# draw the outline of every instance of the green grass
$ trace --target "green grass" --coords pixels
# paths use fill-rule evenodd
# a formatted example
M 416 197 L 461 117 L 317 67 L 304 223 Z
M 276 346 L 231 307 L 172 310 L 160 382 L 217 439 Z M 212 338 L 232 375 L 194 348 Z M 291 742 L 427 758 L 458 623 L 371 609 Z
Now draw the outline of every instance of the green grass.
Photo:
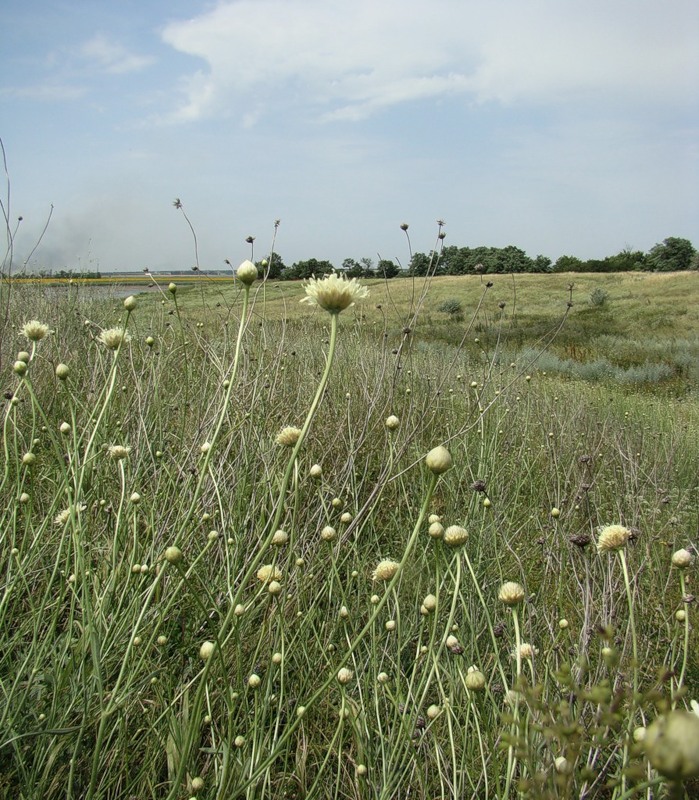
M 488 291 L 478 278 L 436 278 L 429 286 L 405 280 L 372 284 L 370 300 L 340 315 L 335 349 L 330 315 L 300 304 L 300 283 L 253 287 L 247 312 L 242 291 L 195 288 L 141 298 L 133 314 L 114 302 L 91 300 L 78 289 L 15 288 L 1 335 L 4 469 L 0 486 L 0 795 L 28 798 L 373 798 L 646 797 L 668 783 L 650 766 L 633 733 L 670 708 L 687 706 L 699 679 L 693 604 L 686 602 L 696 570 L 671 567 L 674 550 L 695 547 L 699 521 L 699 410 L 689 374 L 674 373 L 663 393 L 648 392 L 644 381 L 586 380 L 563 360 L 584 364 L 604 357 L 615 367 L 667 362 L 667 353 L 690 352 L 696 337 L 696 276 L 574 276 L 573 307 L 567 312 L 569 276 L 518 277 L 515 318 L 511 278 L 499 277 Z M 623 554 L 596 553 L 598 529 L 621 523 L 634 533 Z M 454 551 L 428 533 L 430 514 L 468 530 L 468 544 Z M 455 466 L 437 478 L 425 467 L 425 454 L 440 443 L 448 446 Z M 133 338 L 114 354 L 97 339 L 101 329 L 126 324 Z M 522 583 L 526 599 L 515 613 L 497 599 L 503 581 Z M 33 317 L 55 332 L 32 346 L 18 332 Z M 449 295 L 462 298 L 466 319 L 458 324 L 436 310 Z M 371 579 L 378 562 L 389 557 L 402 567 L 388 583 Z M 297 447 L 280 447 L 275 438 L 285 425 L 305 429 Z M 264 563 L 280 569 L 280 593 L 255 577 Z M 598 281 L 610 294 L 602 309 L 583 303 Z M 471 665 L 486 678 L 483 692 L 466 688 Z M 30 351 L 26 375 L 12 372 L 18 349 Z M 644 339 L 651 316 L 665 313 L 663 328 Z M 512 657 L 521 641 L 537 649 L 532 660 Z M 109 456 L 112 444 L 132 448 L 122 461 Z M 58 362 L 71 367 L 65 382 L 54 376 Z M 434 612 L 420 613 L 429 594 L 437 598 Z M 289 534 L 285 545 L 271 544 L 278 528 Z M 181 549 L 182 561 L 163 557 L 171 545 Z M 200 647 L 213 641 L 213 656 L 202 661 Z M 347 685 L 336 680 L 343 666 L 353 673 Z M 391 413 L 401 420 L 395 432 L 384 425 Z M 327 525 L 337 532 L 328 542 L 319 535 Z

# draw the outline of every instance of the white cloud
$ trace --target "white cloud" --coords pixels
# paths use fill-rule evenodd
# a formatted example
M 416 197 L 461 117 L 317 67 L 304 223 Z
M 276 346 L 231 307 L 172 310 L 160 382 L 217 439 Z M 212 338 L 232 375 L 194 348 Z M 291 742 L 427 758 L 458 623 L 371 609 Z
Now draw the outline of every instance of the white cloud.
M 154 62 L 153 57 L 136 55 L 120 44 L 111 41 L 101 34 L 97 34 L 82 45 L 79 50 L 79 55 L 109 73 L 116 74 L 123 74 L 142 70 Z
M 699 12 L 695 0 L 676 0 L 662 4 L 641 0 L 531 0 L 493 0 L 487 4 L 474 0 L 230 0 L 193 19 L 166 25 L 162 39 L 180 52 L 203 59 L 209 67 L 185 78 L 181 86 L 185 98 L 174 117 L 185 121 L 228 113 L 246 115 L 249 102 L 272 109 L 295 107 L 319 119 L 357 119 L 398 103 L 458 93 L 475 102 L 528 103 L 561 103 L 604 98 L 616 103 L 656 99 L 680 104 L 695 97 L 699 76 L 699 50 L 696 46 Z

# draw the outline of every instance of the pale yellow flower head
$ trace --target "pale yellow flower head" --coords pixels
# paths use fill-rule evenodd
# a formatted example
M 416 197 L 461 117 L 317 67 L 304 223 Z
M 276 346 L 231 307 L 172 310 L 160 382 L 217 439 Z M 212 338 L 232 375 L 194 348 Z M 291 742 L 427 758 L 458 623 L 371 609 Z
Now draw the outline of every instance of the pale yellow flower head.
M 398 562 L 387 559 L 379 562 L 374 571 L 372 576 L 373 580 L 389 581 L 395 576 L 400 566 Z
M 360 284 L 355 277 L 349 280 L 344 276 L 339 276 L 335 272 L 318 279 L 314 277 L 309 280 L 305 286 L 306 296 L 300 301 L 319 306 L 332 314 L 338 314 L 357 302 L 365 299 L 369 293 L 368 288 Z
M 683 569 L 691 565 L 693 560 L 692 554 L 687 549 L 681 549 L 674 552 L 672 556 L 672 564 L 679 569 Z
M 129 446 L 115 445 L 111 445 L 108 450 L 110 457 L 116 460 L 120 460 L 125 459 L 129 454 L 131 449 Z
M 121 345 L 129 342 L 131 338 L 129 333 L 125 329 L 116 327 L 116 328 L 105 329 L 100 334 L 98 338 L 106 347 L 113 350 L 117 350 Z
M 300 429 L 292 426 L 288 426 L 283 428 L 277 436 L 276 439 L 277 444 L 288 447 L 292 447 L 297 443 L 301 433 Z
M 443 539 L 444 543 L 451 547 L 458 547 L 466 543 L 469 535 L 467 530 L 461 526 L 457 525 L 452 525 L 443 530 Z
M 599 553 L 610 552 L 623 548 L 629 540 L 630 532 L 627 528 L 621 525 L 611 525 L 602 529 L 598 536 L 597 545 L 597 549 Z
M 519 584 L 515 582 L 505 582 L 501 587 L 499 591 L 498 597 L 500 601 L 509 606 L 516 606 L 524 600 L 525 594 L 523 587 Z
M 49 326 L 36 320 L 31 320 L 23 325 L 20 331 L 21 335 L 33 342 L 38 342 L 51 332 L 50 331 Z
M 271 581 L 280 581 L 282 577 L 281 571 L 276 567 L 271 564 L 268 564 L 261 567 L 258 571 L 256 575 L 259 580 L 264 583 L 267 583 Z

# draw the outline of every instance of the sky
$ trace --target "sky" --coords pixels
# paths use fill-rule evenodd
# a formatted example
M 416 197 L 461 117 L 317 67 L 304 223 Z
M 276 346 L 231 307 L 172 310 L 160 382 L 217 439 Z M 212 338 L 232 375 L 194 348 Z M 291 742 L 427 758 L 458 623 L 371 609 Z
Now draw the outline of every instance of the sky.
M 287 265 L 304 259 L 387 258 L 407 266 L 411 251 L 428 252 L 436 245 L 437 219 L 445 220 L 446 246 L 519 246 L 531 256 L 602 258 L 628 248 L 646 251 L 670 235 L 688 238 L 699 248 L 699 2 L 691 0 L 200 0 L 2 0 L 0 7 L 0 129 L 9 179 L 0 179 L 0 194 L 13 239 L 14 266 L 112 270 L 169 269 L 218 268 L 269 252 L 278 219 L 275 248 Z M 409 223 L 410 245 L 399 225 Z M 244 239 L 255 236 L 254 251 Z

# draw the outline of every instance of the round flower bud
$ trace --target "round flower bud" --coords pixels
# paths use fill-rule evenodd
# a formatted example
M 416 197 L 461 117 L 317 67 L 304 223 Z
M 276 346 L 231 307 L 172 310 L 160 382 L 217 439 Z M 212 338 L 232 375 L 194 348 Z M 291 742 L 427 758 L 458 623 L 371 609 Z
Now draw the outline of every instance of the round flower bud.
M 245 738 L 241 735 L 237 735 L 234 740 L 234 744 L 237 748 L 241 748 L 243 747 L 245 743 Z
M 205 455 L 210 451 L 211 447 L 211 446 L 210 442 L 206 441 L 200 446 L 200 449 L 201 453 Z
M 372 579 L 375 580 L 390 581 L 396 574 L 400 566 L 399 562 L 387 559 L 379 562 L 372 574 Z
M 437 718 L 441 712 L 441 708 L 437 705 L 433 704 L 428 707 L 426 714 L 429 720 L 433 720 Z
M 165 551 L 165 558 L 169 563 L 174 564 L 178 563 L 182 560 L 183 556 L 182 552 L 179 547 L 173 546 L 169 546 Z
M 692 554 L 687 549 L 681 549 L 674 552 L 672 556 L 672 564 L 679 569 L 683 569 L 691 565 L 693 558 Z
M 564 756 L 560 756 L 555 759 L 554 764 L 556 772 L 560 774 L 568 774 L 570 771 L 570 764 Z
M 69 423 L 65 422 L 64 422 L 59 426 L 59 430 L 62 434 L 66 435 L 71 432 L 71 427 Z
M 157 638 L 157 644 L 161 646 L 163 646 L 168 643 L 167 642 L 168 640 L 167 636 L 163 635 L 159 635 Z
M 70 369 L 67 364 L 60 363 L 56 366 L 55 373 L 56 377 L 61 380 L 66 380 L 70 373 Z
M 484 674 L 475 666 L 471 666 L 469 669 L 465 678 L 465 684 L 467 689 L 471 691 L 481 691 L 485 688 L 486 682 Z
M 272 580 L 268 586 L 268 592 L 274 596 L 278 596 L 282 591 L 282 587 L 280 583 L 276 580 Z
M 443 539 L 444 543 L 451 547 L 459 547 L 467 542 L 469 534 L 463 527 L 456 525 L 448 526 L 443 534 Z
M 20 351 L 17 355 L 17 360 L 26 363 L 24 364 L 28 364 L 30 360 L 30 353 L 29 353 L 25 351 Z
M 550 513 L 553 518 L 556 519 L 560 516 L 561 511 L 557 507 L 553 507 Z
M 526 659 L 531 660 L 538 651 L 534 646 L 529 643 L 525 642 L 520 645 L 519 650 L 519 654 L 522 659 Z
M 30 498 L 29 494 L 25 492 L 22 492 L 19 497 L 19 501 L 21 504 L 25 504 L 29 502 Z
M 515 582 L 506 582 L 501 587 L 499 591 L 498 597 L 500 601 L 509 606 L 513 606 L 517 605 L 523 601 L 525 596 L 524 590 L 522 586 Z
M 141 495 L 139 493 L 135 492 L 131 494 L 130 498 L 130 502 L 134 504 L 138 504 L 139 503 L 141 499 Z
M 36 458 L 35 454 L 31 452 L 28 452 L 23 455 L 22 460 L 23 465 L 27 466 L 31 466 L 36 462 Z
M 200 777 L 194 777 L 191 782 L 192 790 L 196 792 L 201 790 L 204 786 L 204 780 Z
M 153 336 L 147 336 L 145 340 L 146 345 L 149 347 L 153 347 L 155 343 L 155 340 Z
M 272 656 L 271 661 L 272 659 L 272 663 L 278 666 L 282 663 L 282 654 L 279 652 L 275 652 Z
M 428 518 L 428 523 L 430 524 L 437 523 L 441 522 L 441 518 L 439 515 L 435 514 L 430 514 Z
M 257 689 L 261 683 L 261 679 L 257 674 L 253 673 L 249 677 L 247 682 L 249 687 L 253 689 Z
M 431 450 L 427 455 L 425 461 L 428 468 L 434 474 L 439 475 L 444 473 L 452 467 L 453 463 L 451 455 L 445 447 L 440 445 Z
M 133 296 L 129 296 L 123 300 L 123 304 L 125 309 L 130 312 L 134 310 L 137 306 L 137 299 Z
M 437 607 L 437 597 L 433 594 L 428 594 L 423 600 L 422 605 L 429 614 L 435 611 Z
M 17 375 L 21 376 L 25 375 L 28 370 L 28 365 L 24 361 L 18 360 L 14 361 L 13 370 Z
M 389 683 L 390 679 L 389 675 L 385 672 L 380 672 L 377 676 L 377 680 L 380 684 L 384 684 Z
M 650 763 L 659 773 L 672 780 L 684 780 L 699 776 L 699 716 L 683 710 L 674 710 L 665 716 L 659 717 L 648 727 L 644 742 L 645 752 Z
M 277 530 L 274 534 L 272 538 L 272 544 L 276 546 L 281 546 L 287 543 L 289 538 L 288 533 L 282 530 Z
M 362 777 L 366 776 L 368 770 L 365 764 L 358 764 L 356 768 L 356 772 L 357 776 Z
M 215 645 L 214 642 L 208 640 L 203 642 L 200 648 L 199 654 L 201 659 L 205 661 L 209 659 L 212 655 L 215 649 Z
M 385 627 L 386 631 L 391 632 L 395 630 L 396 628 L 396 621 L 394 620 L 389 620 L 385 623 Z
M 391 415 L 386 419 L 385 424 L 388 430 L 392 431 L 398 428 L 400 423 L 399 419 L 396 415 Z
M 331 526 L 325 526 L 321 531 L 320 536 L 323 541 L 331 542 L 336 536 L 336 530 Z
M 629 539 L 630 531 L 625 527 L 621 525 L 612 525 L 603 528 L 599 535 L 597 542 L 597 549 L 599 553 L 610 552 L 623 548 Z
M 170 293 L 174 295 L 177 291 L 177 287 L 176 283 L 172 282 L 168 284 L 168 290 Z
M 318 479 L 322 477 L 322 468 L 319 464 L 315 464 L 311 466 L 309 474 L 313 479 Z
M 444 532 L 444 528 L 442 524 L 438 521 L 431 523 L 429 527 L 428 532 L 429 536 L 435 539 L 443 538 Z
M 633 734 L 633 738 L 635 743 L 640 743 L 644 741 L 646 736 L 647 730 L 644 726 L 639 726 L 634 729 Z
M 258 274 L 256 266 L 249 260 L 245 260 L 239 266 L 236 273 L 238 278 L 244 285 L 249 286 L 258 278 Z
M 345 685 L 351 681 L 353 677 L 353 671 L 343 666 L 338 672 L 337 675 L 337 679 L 340 684 Z
M 686 613 L 684 609 L 680 609 L 675 612 L 675 617 L 676 621 L 681 623 L 685 622 L 686 618 Z
M 341 515 L 340 520 L 343 524 L 347 524 L 351 522 L 352 521 L 352 517 L 351 513 L 347 512 L 345 512 Z

